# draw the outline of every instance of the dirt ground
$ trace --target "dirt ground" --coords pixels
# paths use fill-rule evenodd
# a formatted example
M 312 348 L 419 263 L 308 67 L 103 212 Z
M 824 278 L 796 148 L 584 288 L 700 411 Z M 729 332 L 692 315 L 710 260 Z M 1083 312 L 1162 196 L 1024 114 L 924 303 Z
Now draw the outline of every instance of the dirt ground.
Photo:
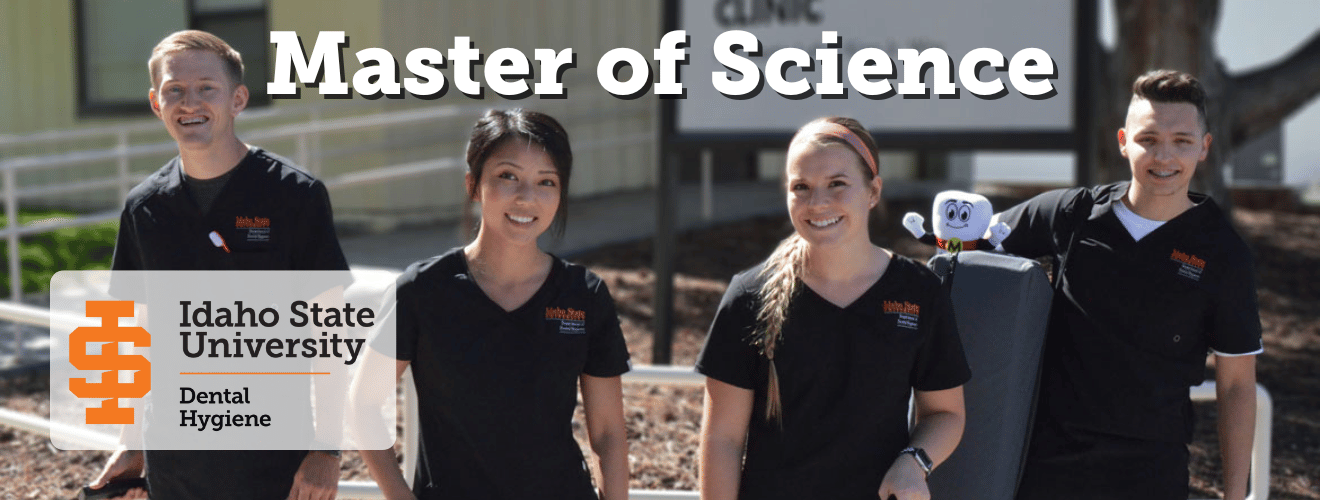
M 1240 230 L 1255 250 L 1266 352 L 1258 358 L 1258 381 L 1270 391 L 1274 406 L 1270 497 L 1281 500 L 1320 499 L 1320 370 L 1320 245 L 1320 215 L 1241 209 L 1234 215 Z M 692 365 L 729 277 L 763 258 L 791 228 L 784 217 L 768 217 L 682 234 L 679 244 L 673 363 Z M 626 384 L 624 400 L 629 436 L 633 488 L 693 490 L 696 486 L 696 456 L 702 399 L 701 389 Z M 44 438 L 0 426 L 0 500 L 69 498 L 98 471 L 107 453 L 54 451 Z M 650 363 L 651 344 L 651 245 L 647 241 L 599 249 L 574 259 L 591 267 L 607 281 L 615 298 L 634 363 Z M 1222 491 L 1213 404 L 1201 404 L 1195 440 L 1191 446 L 1193 497 L 1219 497 Z M 0 376 L 0 407 L 48 415 L 46 370 Z M 915 242 L 897 225 L 876 229 L 877 241 L 905 255 L 925 260 L 933 250 Z M 355 452 L 346 452 L 342 467 L 344 479 L 366 479 L 365 469 Z M 892 206 L 884 220 L 898 220 L 903 212 L 914 208 L 924 213 L 925 207 Z

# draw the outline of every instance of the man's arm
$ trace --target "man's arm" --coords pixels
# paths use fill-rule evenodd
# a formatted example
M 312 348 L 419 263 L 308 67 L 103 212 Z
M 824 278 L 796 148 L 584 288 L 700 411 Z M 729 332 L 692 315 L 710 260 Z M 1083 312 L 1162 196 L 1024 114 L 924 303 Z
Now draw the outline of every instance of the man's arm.
M 1060 189 L 1041 194 L 995 215 L 992 221 L 992 226 L 1002 222 L 1008 225 L 1011 231 L 1001 244 L 1006 252 L 1029 258 L 1057 255 L 1060 250 L 1055 243 L 1055 233 L 1063 228 L 1063 224 L 1072 218 L 1061 214 L 1063 208 L 1075 205 L 1079 195 L 1084 194 L 1081 189 Z
M 1218 420 L 1218 429 L 1223 467 L 1225 500 L 1240 500 L 1246 497 L 1255 424 L 1256 390 L 1255 355 L 1229 356 L 1215 355 Z

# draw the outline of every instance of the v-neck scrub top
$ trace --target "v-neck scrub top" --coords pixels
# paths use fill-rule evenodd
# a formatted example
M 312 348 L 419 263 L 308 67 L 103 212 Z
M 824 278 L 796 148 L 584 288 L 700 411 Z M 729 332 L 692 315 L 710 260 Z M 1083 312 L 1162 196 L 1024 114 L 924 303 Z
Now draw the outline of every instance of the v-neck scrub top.
M 910 390 L 935 391 L 959 387 L 970 378 L 949 297 L 931 270 L 910 259 L 895 254 L 881 278 L 850 305 L 840 308 L 799 282 L 799 292 L 791 302 L 775 360 L 781 390 L 782 424 L 765 420 L 768 361 L 749 340 L 755 330 L 763 263 L 734 277 L 721 303 L 696 366 L 700 374 L 755 392 L 740 486 L 740 499 L 788 499 L 819 498 L 875 500 L 884 474 L 910 441 L 907 416 Z
M 469 269 L 461 247 L 446 253 L 411 265 L 398 280 L 396 314 L 397 359 L 409 361 L 419 396 L 421 432 L 420 460 L 413 489 L 419 499 L 460 498 L 505 499 L 549 498 L 564 499 L 596 499 L 582 453 L 571 432 L 580 376 L 615 377 L 629 370 L 629 355 L 606 283 L 589 270 L 554 257 L 546 281 L 524 305 L 507 312 L 482 292 Z
M 122 214 L 112 264 L 112 270 L 349 270 L 335 233 L 328 194 L 323 184 L 281 157 L 253 146 L 232 172 L 205 214 L 187 191 L 181 164 L 177 156 L 129 192 Z M 294 475 L 308 452 L 304 450 L 170 450 L 152 449 L 144 452 L 150 493 L 156 499 L 286 499 L 292 486 Z M 112 280 L 112 295 L 139 298 L 141 290 L 121 279 Z M 208 235 L 212 230 L 222 235 L 231 253 L 213 245 Z M 308 398 L 307 414 L 310 418 L 310 388 L 303 386 L 299 397 Z

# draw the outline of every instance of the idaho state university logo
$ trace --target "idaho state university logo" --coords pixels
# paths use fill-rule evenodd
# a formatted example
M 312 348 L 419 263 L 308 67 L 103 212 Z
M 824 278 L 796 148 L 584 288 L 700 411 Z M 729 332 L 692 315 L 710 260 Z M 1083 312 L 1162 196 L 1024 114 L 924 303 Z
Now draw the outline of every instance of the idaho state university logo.
M 883 303 L 883 313 L 888 314 L 897 315 L 896 326 L 913 330 L 917 330 L 919 326 L 920 305 L 905 301 L 895 301 L 885 300 Z
M 549 321 L 559 320 L 559 333 L 564 334 L 582 334 L 586 333 L 585 327 L 586 315 L 585 311 L 571 308 L 546 307 L 545 319 Z
M 149 347 L 151 343 L 150 335 L 143 327 L 122 327 L 118 325 L 120 317 L 133 317 L 134 301 L 86 301 L 86 314 L 88 318 L 101 317 L 101 326 L 84 326 L 76 329 L 69 335 L 70 363 L 79 370 L 102 371 L 101 382 L 91 384 L 84 378 L 70 378 L 69 391 L 79 398 L 103 399 L 100 407 L 90 407 L 86 409 L 86 424 L 131 424 L 135 423 L 133 407 L 119 407 L 119 398 L 141 398 L 151 389 L 150 361 L 141 355 L 119 355 L 118 342 L 129 342 L 138 347 Z M 101 343 L 101 353 L 97 355 L 86 354 L 88 343 Z M 120 382 L 118 374 L 122 371 L 135 371 L 132 382 Z

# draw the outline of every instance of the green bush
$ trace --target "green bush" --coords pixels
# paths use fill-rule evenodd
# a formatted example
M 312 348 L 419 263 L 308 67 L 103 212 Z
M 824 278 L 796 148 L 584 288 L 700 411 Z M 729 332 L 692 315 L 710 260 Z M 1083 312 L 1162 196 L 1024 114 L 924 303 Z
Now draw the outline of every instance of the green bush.
M 66 228 L 21 238 L 19 246 L 23 293 L 47 292 L 52 274 L 62 270 L 80 270 L 109 269 L 118 227 L 117 220 L 88 226 Z M 0 239 L 0 298 L 8 298 L 10 287 L 8 243 Z M 18 219 L 21 225 L 52 219 L 71 218 L 77 215 L 68 211 L 20 212 Z M 0 228 L 5 227 L 8 218 L 0 216 Z

